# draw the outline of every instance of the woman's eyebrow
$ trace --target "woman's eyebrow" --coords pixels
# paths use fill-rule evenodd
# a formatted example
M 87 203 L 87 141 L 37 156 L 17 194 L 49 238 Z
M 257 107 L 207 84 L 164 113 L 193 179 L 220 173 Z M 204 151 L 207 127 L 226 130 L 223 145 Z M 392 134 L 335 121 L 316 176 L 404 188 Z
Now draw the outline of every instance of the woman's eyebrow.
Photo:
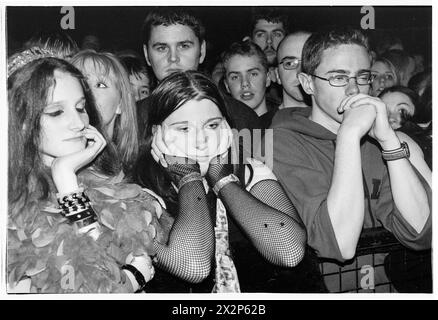
M 54 101 L 48 104 L 44 107 L 44 109 L 54 107 L 62 107 L 63 109 L 66 100 L 57 100 L 59 101 Z
M 210 118 L 205 121 L 204 120 L 204 124 L 205 124 L 211 121 L 216 120 L 223 120 L 223 117 L 217 116 L 219 117 L 214 117 Z M 173 125 L 184 124 L 186 125 L 190 122 L 188 121 L 176 121 L 178 122 L 174 122 L 170 124 L 170 126 Z
M 211 121 L 216 120 L 223 120 L 223 117 L 215 117 L 207 119 L 204 123 L 205 124 Z
M 46 105 L 45 108 L 52 107 L 56 106 L 63 107 L 68 103 L 68 100 L 57 100 L 59 101 L 54 101 Z M 81 96 L 74 104 L 75 106 L 80 103 L 86 100 L 84 96 Z
M 188 121 L 176 121 L 178 122 L 174 122 L 170 124 L 170 126 L 180 124 L 188 124 Z

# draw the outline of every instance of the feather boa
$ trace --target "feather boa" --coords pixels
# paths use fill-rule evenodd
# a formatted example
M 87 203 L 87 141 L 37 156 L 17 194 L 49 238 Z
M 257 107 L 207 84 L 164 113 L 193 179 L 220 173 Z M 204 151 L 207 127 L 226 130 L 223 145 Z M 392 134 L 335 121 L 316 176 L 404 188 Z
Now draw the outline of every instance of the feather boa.
M 9 218 L 8 231 L 8 284 L 11 289 L 23 279 L 30 283 L 29 291 L 33 293 L 117 293 L 132 292 L 132 287 L 119 267 L 125 263 L 127 256 L 131 253 L 135 256 L 145 254 L 151 256 L 155 254 L 153 241 L 166 243 L 173 219 L 162 209 L 157 200 L 135 184 L 128 184 L 121 182 L 121 177 L 110 180 L 88 170 L 79 176 L 79 181 L 89 198 L 102 226 L 102 233 L 96 241 L 86 234 L 78 234 L 75 226 L 69 224 L 59 211 L 54 193 L 48 201 L 33 200 L 28 202 L 26 208 L 13 219 Z

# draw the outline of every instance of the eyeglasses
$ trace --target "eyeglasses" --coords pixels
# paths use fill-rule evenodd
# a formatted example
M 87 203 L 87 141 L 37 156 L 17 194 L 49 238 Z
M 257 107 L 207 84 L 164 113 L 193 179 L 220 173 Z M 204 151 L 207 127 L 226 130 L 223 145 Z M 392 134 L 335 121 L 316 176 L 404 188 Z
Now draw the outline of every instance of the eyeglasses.
M 284 69 L 287 70 L 292 70 L 296 69 L 299 65 L 301 60 L 295 57 L 291 57 L 293 58 L 285 58 L 278 64 L 280 65 L 282 64 Z
M 335 75 L 328 78 L 324 78 L 313 74 L 310 75 L 322 80 L 328 81 L 331 86 L 338 87 L 342 87 L 348 85 L 350 79 L 354 78 L 356 80 L 356 84 L 361 86 L 366 85 L 368 85 L 372 83 L 375 77 L 376 76 L 370 73 L 362 73 L 358 75 L 353 77 L 349 77 L 348 75 Z

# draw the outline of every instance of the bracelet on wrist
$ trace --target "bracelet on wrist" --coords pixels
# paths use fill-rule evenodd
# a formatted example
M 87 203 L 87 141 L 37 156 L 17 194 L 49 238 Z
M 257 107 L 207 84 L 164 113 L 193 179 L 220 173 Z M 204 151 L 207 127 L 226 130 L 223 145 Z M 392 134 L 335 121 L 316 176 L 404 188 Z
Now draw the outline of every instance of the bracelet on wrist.
M 409 158 L 410 154 L 409 148 L 407 143 L 406 142 L 402 142 L 400 147 L 395 149 L 389 150 L 382 150 L 382 156 L 384 160 L 388 161 L 392 161 L 404 158 Z
M 178 184 L 178 190 L 181 190 L 182 186 L 187 183 L 194 181 L 202 181 L 202 177 L 200 173 L 198 172 L 193 172 L 189 174 L 188 174 L 181 178 L 181 179 Z
M 136 290 L 135 293 L 138 293 L 144 291 L 145 288 L 147 283 L 143 275 L 137 268 L 130 264 L 126 264 L 121 267 L 122 270 L 127 270 L 132 273 L 132 274 L 137 282 L 139 287 L 140 288 Z
M 79 189 L 79 190 L 71 193 L 60 195 L 58 193 L 57 197 L 58 203 L 63 211 L 76 210 L 75 207 L 86 209 L 88 204 L 90 203 L 90 200 L 84 192 L 83 190 Z
M 82 190 L 78 190 L 78 192 L 68 193 L 70 194 L 65 194 L 58 198 L 58 203 L 60 207 L 62 215 L 68 219 L 70 223 L 75 223 L 78 227 L 80 229 L 98 221 L 97 216 L 95 212 L 91 206 L 90 200 L 86 194 Z
M 218 181 L 216 183 L 213 188 L 214 193 L 218 196 L 221 189 L 226 185 L 233 182 L 240 184 L 240 181 L 238 177 L 233 174 L 231 174 L 225 177 L 224 177 Z

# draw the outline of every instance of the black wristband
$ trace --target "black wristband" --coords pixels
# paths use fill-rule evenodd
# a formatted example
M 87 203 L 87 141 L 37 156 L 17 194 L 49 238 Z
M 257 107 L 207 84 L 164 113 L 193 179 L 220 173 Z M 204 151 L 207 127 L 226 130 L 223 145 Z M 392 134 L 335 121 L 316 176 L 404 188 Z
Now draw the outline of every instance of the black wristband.
M 410 153 L 408 145 L 406 142 L 402 142 L 400 147 L 392 150 L 382 150 L 382 155 L 383 159 L 387 161 L 391 161 L 400 159 L 405 158 L 409 159 Z
M 145 289 L 146 285 L 146 281 L 143 275 L 137 268 L 130 264 L 126 264 L 121 267 L 122 270 L 127 270 L 131 272 L 134 276 L 139 286 L 139 289 L 134 293 L 139 293 L 143 291 Z

